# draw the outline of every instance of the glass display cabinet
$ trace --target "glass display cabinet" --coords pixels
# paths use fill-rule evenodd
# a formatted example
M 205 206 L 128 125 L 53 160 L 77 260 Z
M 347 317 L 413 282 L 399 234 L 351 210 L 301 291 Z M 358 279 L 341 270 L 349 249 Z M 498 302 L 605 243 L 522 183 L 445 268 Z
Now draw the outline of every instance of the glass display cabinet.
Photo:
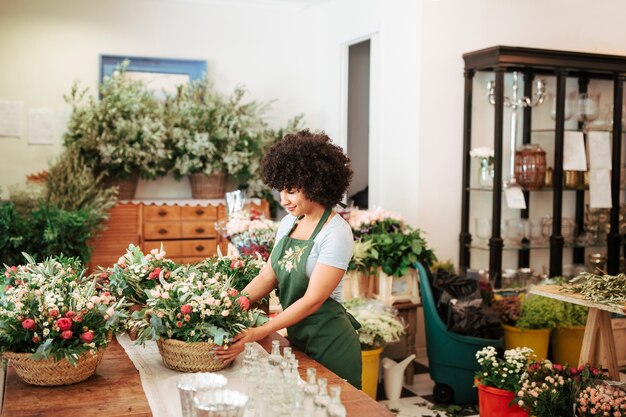
M 620 230 L 620 203 L 622 160 L 623 96 L 626 73 L 626 57 L 576 52 L 501 46 L 497 46 L 464 54 L 465 70 L 462 181 L 462 205 L 459 261 L 462 272 L 470 268 L 470 258 L 476 250 L 488 251 L 489 276 L 495 280 L 495 287 L 500 289 L 503 266 L 503 251 L 517 253 L 517 268 L 528 267 L 533 250 L 543 249 L 549 253 L 549 276 L 562 276 L 565 249 L 571 250 L 573 264 L 585 264 L 585 252 L 590 246 L 601 247 L 606 251 L 606 272 L 616 274 L 619 270 L 622 241 Z M 581 132 L 583 145 L 588 148 L 589 134 L 594 130 L 606 132 L 611 168 L 609 172 L 610 190 L 605 193 L 611 209 L 606 209 L 606 224 L 599 242 L 575 238 L 591 232 L 588 220 L 590 192 L 582 181 L 571 184 L 573 178 L 587 176 L 588 173 L 564 170 L 565 137 L 571 132 Z M 552 217 L 539 226 L 548 231 L 542 244 L 534 243 L 525 238 L 514 244 L 505 244 L 502 233 L 503 209 L 507 210 L 505 195 L 509 187 L 520 187 L 526 208 L 519 210 L 519 218 L 527 225 L 531 208 L 531 194 L 540 192 L 547 203 L 540 209 Z M 479 101 L 493 119 L 493 141 L 488 144 L 493 147 L 493 172 L 488 186 L 475 185 L 471 164 L 472 137 L 477 127 L 473 125 L 473 114 Z M 547 172 L 539 171 L 548 183 L 538 187 L 516 181 L 514 156 L 517 149 L 533 149 L 530 145 L 543 140 L 549 150 Z M 470 232 L 472 206 L 469 202 L 479 193 L 483 196 L 490 193 L 491 201 L 490 213 L 481 213 L 489 222 L 485 242 L 481 245 L 474 241 Z M 598 116 L 599 100 L 594 97 L 596 88 L 605 89 L 605 124 L 592 124 Z M 552 121 L 548 127 L 534 123 L 533 108 L 550 110 Z M 564 194 L 568 194 L 566 209 L 572 211 L 571 224 L 563 216 Z M 553 92 L 548 95 L 544 79 L 549 79 Z M 571 113 L 576 113 L 576 118 L 570 121 Z M 573 83 L 576 91 L 569 91 Z M 517 226 L 511 222 L 511 230 Z M 493 104 L 493 114 L 489 108 Z

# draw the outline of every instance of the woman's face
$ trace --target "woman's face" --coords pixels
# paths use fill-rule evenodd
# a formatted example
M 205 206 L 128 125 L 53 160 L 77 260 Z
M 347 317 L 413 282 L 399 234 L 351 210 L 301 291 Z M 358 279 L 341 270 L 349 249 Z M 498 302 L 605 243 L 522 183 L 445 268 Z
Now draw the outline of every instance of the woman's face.
M 308 214 L 311 210 L 319 205 L 306 197 L 306 195 L 301 190 L 291 189 L 285 189 L 280 192 L 281 204 L 290 214 L 297 217 Z

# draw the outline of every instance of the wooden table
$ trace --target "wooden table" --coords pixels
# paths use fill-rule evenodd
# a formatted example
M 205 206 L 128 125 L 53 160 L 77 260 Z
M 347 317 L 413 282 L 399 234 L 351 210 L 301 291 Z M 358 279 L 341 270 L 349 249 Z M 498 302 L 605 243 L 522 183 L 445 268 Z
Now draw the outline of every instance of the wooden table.
M 585 330 L 579 362 L 581 364 L 588 363 L 594 365 L 599 364 L 601 359 L 605 357 L 606 363 L 602 364 L 607 370 L 611 378 L 620 381 L 615 343 L 611 324 L 610 313 L 624 314 L 626 311 L 626 304 L 621 307 L 609 306 L 584 299 L 580 294 L 569 293 L 560 291 L 564 287 L 557 285 L 542 285 L 532 287 L 529 291 L 530 293 L 571 303 L 585 306 L 589 308 L 589 312 Z
M 143 390 L 138 372 L 121 346 L 113 340 L 94 376 L 83 382 L 74 385 L 58 387 L 39 387 L 28 385 L 21 381 L 9 365 L 5 387 L 4 406 L 1 417 L 71 417 L 75 416 L 88 417 L 107 417 L 130 416 L 134 417 L 153 416 Z M 302 378 L 306 380 L 306 367 L 316 367 L 318 377 L 322 376 L 328 378 L 328 383 L 340 385 L 342 389 L 341 397 L 346 408 L 348 417 L 366 416 L 379 417 L 390 417 L 394 415 L 380 404 L 301 352 L 294 349 L 294 353 L 299 362 L 299 370 Z M 279 340 L 282 346 L 290 346 L 289 342 L 284 337 L 274 334 L 260 341 L 261 346 L 269 352 L 272 340 Z

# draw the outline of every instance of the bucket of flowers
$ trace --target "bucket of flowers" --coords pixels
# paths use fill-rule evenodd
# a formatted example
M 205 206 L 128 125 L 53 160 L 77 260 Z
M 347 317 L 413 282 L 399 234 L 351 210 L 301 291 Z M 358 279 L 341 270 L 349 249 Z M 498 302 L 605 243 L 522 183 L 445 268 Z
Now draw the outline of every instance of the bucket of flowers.
M 232 287 L 230 277 L 220 273 L 210 274 L 193 266 L 188 266 L 171 283 L 160 277 L 155 288 L 146 291 L 146 308 L 140 312 L 133 313 L 134 318 L 142 318 L 138 323 L 138 331 L 137 342 L 142 344 L 149 340 L 156 341 L 165 366 L 178 371 L 187 372 L 205 372 L 216 371 L 224 368 L 228 365 L 213 356 L 213 349 L 217 346 L 228 345 L 236 334 L 249 327 L 262 324 L 268 319 L 260 310 L 251 309 L 248 298 Z
M 27 264 L 6 268 L 4 292 L 0 297 L 0 352 L 4 358 L 9 360 L 18 376 L 28 384 L 49 386 L 73 384 L 89 378 L 95 371 L 113 334 L 121 330 L 126 316 L 123 306 L 124 298 L 116 299 L 110 292 L 97 290 L 95 280 L 85 278 L 82 264 L 75 258 L 51 257 L 39 263 L 25 253 Z
M 237 250 L 239 255 L 255 255 L 258 253 L 262 256 L 263 260 L 267 260 L 272 250 L 278 225 L 275 221 L 265 218 L 261 212 L 252 209 L 250 210 L 241 210 L 232 214 L 228 220 L 222 220 L 216 224 L 216 229 L 227 239 L 228 239 Z
M 601 384 L 588 386 L 580 391 L 576 399 L 576 415 L 581 417 L 604 416 L 622 416 L 626 415 L 626 393 L 624 383 L 619 383 L 611 381 L 603 381 Z

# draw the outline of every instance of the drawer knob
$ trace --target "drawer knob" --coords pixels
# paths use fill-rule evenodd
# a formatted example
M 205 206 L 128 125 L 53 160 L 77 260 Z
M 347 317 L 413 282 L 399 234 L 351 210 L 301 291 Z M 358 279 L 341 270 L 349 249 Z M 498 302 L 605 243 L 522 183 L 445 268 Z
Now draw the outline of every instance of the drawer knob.
M 198 215 L 202 215 L 204 214 L 204 210 L 199 208 L 200 209 L 196 209 L 195 213 Z
M 166 216 L 167 215 L 167 211 L 162 209 L 160 210 L 159 210 L 157 214 L 162 217 Z
M 158 230 L 158 233 L 162 235 L 167 234 L 168 230 L 167 232 L 167 229 L 162 228 Z
M 198 233 L 204 233 L 205 231 L 205 229 L 201 227 L 199 227 L 194 230 Z
M 200 245 L 199 245 L 195 247 L 196 251 L 201 252 L 205 249 L 204 246 Z

